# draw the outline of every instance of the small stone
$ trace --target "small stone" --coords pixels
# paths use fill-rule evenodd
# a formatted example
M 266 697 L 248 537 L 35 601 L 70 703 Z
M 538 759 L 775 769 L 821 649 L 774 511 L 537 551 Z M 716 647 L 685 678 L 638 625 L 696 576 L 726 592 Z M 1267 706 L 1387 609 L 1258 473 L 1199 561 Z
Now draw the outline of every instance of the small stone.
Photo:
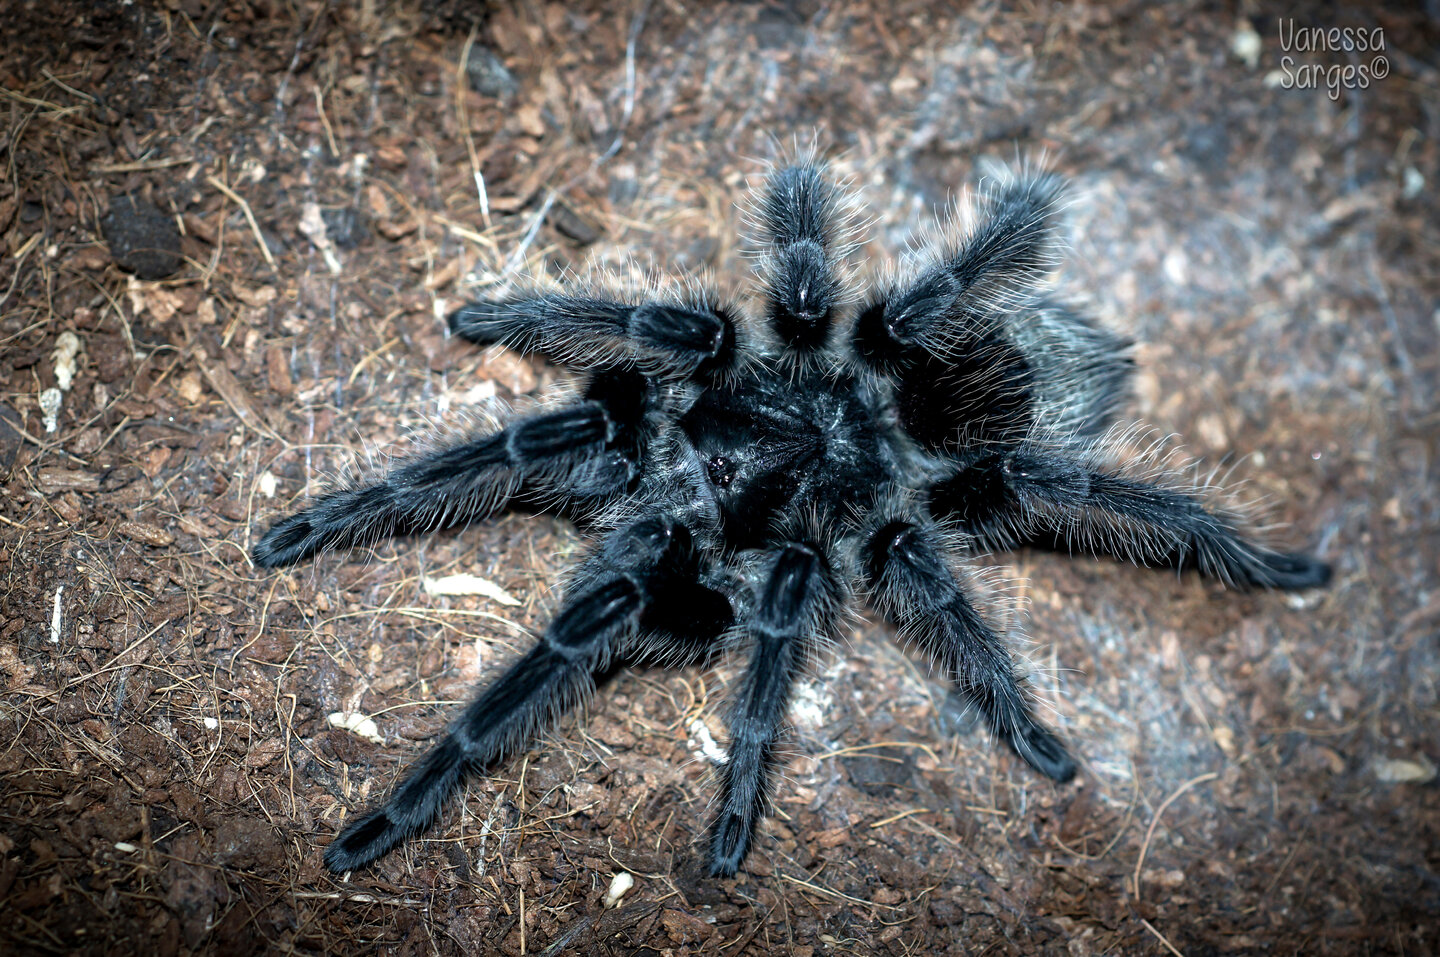
M 102 232 L 110 248 L 111 256 L 121 268 L 144 280 L 157 280 L 167 277 L 179 269 L 183 261 L 181 250 L 181 236 L 173 218 L 152 205 L 129 196 L 120 196 L 112 199 L 109 212 L 101 221 Z
M 466 71 L 471 88 L 476 92 L 484 96 L 500 98 L 511 96 L 519 91 L 519 85 L 514 76 L 504 65 L 492 50 L 484 46 L 476 45 L 471 50 L 466 63 Z
M 590 221 L 561 203 L 555 203 L 550 213 L 550 222 L 559 233 L 572 241 L 576 246 L 583 247 L 593 244 L 604 236 L 603 231 Z

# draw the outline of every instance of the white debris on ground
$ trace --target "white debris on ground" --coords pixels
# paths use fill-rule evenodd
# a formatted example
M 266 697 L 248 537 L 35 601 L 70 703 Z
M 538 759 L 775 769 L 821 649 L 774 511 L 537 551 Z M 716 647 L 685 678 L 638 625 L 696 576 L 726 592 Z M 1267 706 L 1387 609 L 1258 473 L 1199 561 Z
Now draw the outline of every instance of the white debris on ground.
M 728 762 L 728 752 L 716 742 L 708 727 L 698 716 L 686 727 L 689 734 L 688 742 L 693 754 L 698 758 L 710 761 L 715 764 L 724 764 Z
M 1414 760 L 1398 759 L 1377 759 L 1373 765 L 1374 773 L 1380 781 L 1388 783 L 1427 783 L 1437 776 L 1437 767 L 1423 755 L 1417 755 Z
M 635 884 L 635 880 L 630 873 L 622 871 L 612 877 L 603 905 L 608 909 L 617 906 L 622 898 Z
M 380 734 L 373 718 L 357 712 L 337 712 L 329 715 L 327 720 L 331 726 L 349 731 L 376 744 L 384 743 L 384 738 Z
M 58 335 L 52 355 L 58 388 L 63 392 L 69 392 L 77 370 L 77 358 L 81 344 L 77 335 L 69 330 Z
M 321 253 L 331 274 L 337 276 L 342 273 L 342 267 L 333 242 L 328 236 L 328 230 L 323 218 L 322 211 L 317 203 L 307 201 L 302 208 L 302 215 L 298 225 L 299 230 L 310 239 L 312 243 Z
M 823 727 L 826 723 L 826 717 L 833 705 L 831 674 L 798 682 L 790 704 L 790 718 L 798 728 L 813 729 Z
M 1414 166 L 1407 166 L 1404 170 L 1402 176 L 1402 197 L 1407 200 L 1412 200 L 1421 194 L 1425 187 L 1425 176 Z
M 57 431 L 58 423 L 58 414 L 62 406 L 63 396 L 62 392 L 57 388 L 52 387 L 42 391 L 39 397 L 39 405 L 42 415 L 42 422 L 47 433 L 53 433 Z
M 49 640 L 53 643 L 58 643 L 60 639 L 62 620 L 62 600 L 63 585 L 57 586 L 54 598 Z
M 517 606 L 522 603 L 492 581 L 471 574 L 457 574 L 438 578 L 424 577 L 422 584 L 426 593 L 433 596 L 463 596 L 474 595 L 484 597 L 504 605 Z
M 1231 38 L 1231 52 L 1234 57 L 1246 64 L 1249 69 L 1256 69 L 1263 49 L 1263 41 L 1248 19 L 1241 18 Z
M 64 394 L 71 389 L 77 369 L 77 358 L 82 343 L 74 332 L 65 331 L 58 336 L 52 355 L 57 386 L 45 389 L 39 394 L 39 404 L 46 433 L 57 432 L 59 413 L 62 407 Z

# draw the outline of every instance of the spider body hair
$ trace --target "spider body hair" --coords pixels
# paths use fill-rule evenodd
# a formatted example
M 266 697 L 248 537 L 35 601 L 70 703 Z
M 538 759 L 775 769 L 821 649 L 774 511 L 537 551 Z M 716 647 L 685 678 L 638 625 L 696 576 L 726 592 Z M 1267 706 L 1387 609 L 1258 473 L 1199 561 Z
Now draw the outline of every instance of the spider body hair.
M 377 481 L 332 491 L 271 527 L 252 551 L 260 567 L 288 565 L 326 550 L 483 518 L 505 507 L 541 506 L 581 521 L 598 541 L 568 580 L 563 602 L 536 645 L 474 699 L 382 805 L 348 824 L 325 853 L 332 871 L 363 867 L 429 826 L 469 771 L 493 768 L 559 713 L 586 700 L 596 675 L 632 662 L 699 663 L 730 649 L 748 655 L 729 712 L 729 756 L 719 769 L 708 855 L 712 874 L 731 877 L 742 867 L 773 797 L 786 712 L 794 689 L 862 601 L 896 624 L 902 638 L 923 650 L 991 732 L 1032 768 L 1059 782 L 1075 776 L 1077 763 L 1043 722 L 1003 634 L 974 600 L 966 553 L 1031 545 L 1199 572 L 1241 587 L 1302 588 L 1329 580 L 1323 561 L 1274 550 L 1249 538 L 1238 513 L 1210 505 L 1204 487 L 1156 470 L 1154 454 L 1128 469 L 1115 423 L 1132 369 L 1128 340 L 1103 328 L 1047 285 L 1058 259 L 1059 178 L 1033 169 L 998 179 L 980 195 L 967 227 L 941 230 L 942 240 L 860 300 L 852 276 L 854 202 L 812 156 L 770 172 L 748 212 L 760 286 L 755 318 L 699 284 L 684 289 L 530 288 L 464 306 L 449 317 L 451 330 L 469 341 L 541 353 L 585 375 L 575 396 L 402 463 Z

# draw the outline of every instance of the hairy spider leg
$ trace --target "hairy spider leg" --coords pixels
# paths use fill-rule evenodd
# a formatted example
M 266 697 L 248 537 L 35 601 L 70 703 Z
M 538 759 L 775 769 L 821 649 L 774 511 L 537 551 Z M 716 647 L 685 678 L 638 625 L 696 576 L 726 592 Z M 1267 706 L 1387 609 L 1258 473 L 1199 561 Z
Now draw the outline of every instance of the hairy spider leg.
M 1329 565 L 1303 554 L 1277 552 L 1245 538 L 1231 521 L 1205 507 L 1197 494 L 1091 469 L 1070 460 L 1058 451 L 1023 448 L 980 454 L 932 487 L 931 512 L 952 517 L 990 548 L 1004 549 L 1029 544 L 1072 553 L 1110 556 L 1141 566 L 1193 569 L 1236 587 L 1260 587 L 1291 590 L 1322 586 L 1330 580 Z
M 765 816 L 773 791 L 774 747 L 789 701 L 793 682 L 804 665 L 807 645 L 819 631 L 832 603 L 829 565 L 818 549 L 806 543 L 790 542 L 775 548 L 768 556 L 755 598 L 754 607 L 744 626 L 753 643 L 750 660 L 729 717 L 730 738 L 728 756 L 719 773 L 719 811 L 711 830 L 710 872 L 715 876 L 732 877 L 751 849 L 757 824 Z
M 939 664 L 962 697 L 980 711 L 992 733 L 1032 767 L 1054 780 L 1065 782 L 1074 776 L 1076 766 L 1057 736 L 1035 717 L 1029 696 L 1022 690 L 1012 659 L 1001 638 L 992 631 L 970 601 L 950 567 L 943 548 L 934 532 L 912 521 L 901 519 L 883 523 L 864 546 L 863 559 L 873 605 L 896 622 L 904 636 L 911 638 Z
M 677 586 L 696 587 L 693 578 L 698 563 L 689 529 L 668 514 L 652 514 L 610 533 L 572 581 L 564 605 L 547 628 L 539 644 L 474 699 L 451 726 L 444 739 L 415 766 L 383 805 L 351 822 L 327 848 L 324 861 L 332 871 L 343 873 L 374 861 L 402 841 L 430 827 L 447 799 L 459 788 L 468 770 L 491 765 L 522 745 L 550 718 L 575 706 L 591 691 L 593 674 L 605 667 L 612 654 L 621 653 L 646 623 L 647 614 L 664 605 Z M 729 619 L 701 621 L 717 635 Z
M 655 394 L 648 381 L 637 372 L 622 370 L 595 375 L 581 401 L 557 411 L 519 419 L 496 433 L 421 456 L 397 468 L 380 483 L 327 493 L 307 508 L 274 524 L 252 549 L 254 564 L 266 568 L 293 564 L 326 549 L 373 544 L 394 536 L 474 521 L 499 511 L 524 484 L 539 498 L 552 491 L 583 500 L 608 498 L 623 491 L 634 477 L 647 436 L 644 415 Z
M 882 293 L 860 310 L 854 334 L 858 353 L 870 364 L 882 367 L 907 365 L 923 354 L 946 358 L 968 350 L 994 332 L 993 314 L 1024 300 L 1057 263 L 1056 217 L 1061 180 L 1053 175 L 1020 177 L 994 190 L 981 201 L 982 220 L 949 258 L 932 264 L 903 288 Z
M 781 168 L 768 177 L 752 213 L 760 247 L 765 320 L 783 344 L 795 353 L 808 354 L 825 348 L 842 295 L 842 224 L 840 220 L 840 195 L 818 166 L 806 164 Z
M 479 345 L 503 344 L 523 352 L 538 352 L 557 362 L 581 369 L 600 368 L 637 363 L 703 378 L 730 370 L 737 358 L 736 322 L 729 310 L 699 295 L 688 300 L 628 302 L 598 297 L 554 294 L 473 302 L 450 314 L 449 325 L 454 334 Z
M 1022 177 L 995 190 L 982 204 L 987 215 L 949 258 L 931 265 L 904 287 L 879 295 L 860 310 L 853 333 L 853 348 L 863 362 L 892 379 L 896 407 L 905 430 L 927 449 L 952 453 L 977 445 L 1014 444 L 1029 432 L 1034 422 L 1038 387 L 1037 370 L 1006 328 L 1002 317 L 1017 306 L 1054 264 L 1054 216 L 1060 181 L 1052 176 Z
M 1039 293 L 1012 314 L 1009 331 L 1035 370 L 1037 399 L 1041 409 L 1038 414 L 1048 434 L 1078 441 L 1098 439 L 1114 424 L 1129 398 L 1129 386 L 1135 370 L 1132 340 L 1100 325 L 1091 317 L 1053 294 Z

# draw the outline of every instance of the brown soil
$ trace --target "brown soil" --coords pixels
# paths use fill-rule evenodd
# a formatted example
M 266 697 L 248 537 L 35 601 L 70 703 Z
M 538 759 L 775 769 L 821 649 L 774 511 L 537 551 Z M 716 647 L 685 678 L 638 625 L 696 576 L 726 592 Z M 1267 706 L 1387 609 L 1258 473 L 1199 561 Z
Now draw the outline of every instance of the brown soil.
M 476 22 L 461 3 L 13 1 L 0 16 L 0 682 L 0 948 L 9 953 L 1213 954 L 1440 953 L 1440 523 L 1436 343 L 1440 328 L 1440 29 L 1411 8 L 1335 17 L 1328 6 L 1243 5 L 1263 44 L 1254 69 L 1231 52 L 1238 21 L 1230 9 L 985 4 L 960 14 L 879 2 L 548 4 L 495 7 Z M 803 698 L 776 816 L 739 880 L 711 881 L 700 872 L 710 770 L 690 729 L 697 716 L 722 739 L 727 669 L 625 674 L 497 777 L 478 780 L 428 837 L 343 882 L 320 867 L 320 851 L 348 815 L 381 794 L 462 699 L 543 622 L 582 539 L 563 522 L 524 516 L 262 575 L 245 558 L 258 532 L 341 472 L 493 407 L 548 392 L 554 369 L 447 341 L 436 316 L 515 262 L 536 273 L 633 257 L 671 272 L 709 268 L 740 288 L 734 205 L 757 158 L 815 130 L 876 211 L 870 253 L 893 254 L 918 218 L 973 178 L 978 159 L 1042 152 L 1076 182 L 1070 275 L 1105 321 L 1144 340 L 1134 413 L 1211 463 L 1238 463 L 1288 540 L 1334 562 L 1336 582 L 1322 593 L 1235 595 L 1197 580 L 1029 553 L 998 558 L 999 575 L 1024 578 L 1030 653 L 1085 770 L 1077 785 L 1054 787 L 940 716 L 943 687 L 869 622 Z M 1281 89 L 1279 15 L 1305 26 L 1380 26 L 1390 73 L 1359 90 Z M 421 579 L 464 571 L 493 580 L 524 603 L 429 596 Z M 80 348 L 53 434 L 41 422 L 65 331 Z M 376 718 L 378 745 L 328 720 L 351 710 Z M 1298 53 L 1299 64 L 1368 64 L 1373 54 Z M 615 908 L 603 900 L 619 870 L 637 881 Z

